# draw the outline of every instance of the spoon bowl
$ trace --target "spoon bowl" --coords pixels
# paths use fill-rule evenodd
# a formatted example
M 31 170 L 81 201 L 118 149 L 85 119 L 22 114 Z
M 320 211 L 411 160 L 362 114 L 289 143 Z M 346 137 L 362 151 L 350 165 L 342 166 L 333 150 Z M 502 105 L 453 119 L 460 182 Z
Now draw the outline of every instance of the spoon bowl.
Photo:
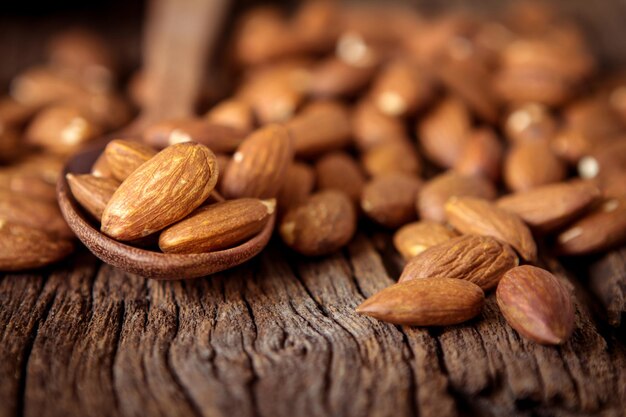
M 192 254 L 167 254 L 134 247 L 113 239 L 100 232 L 95 223 L 74 198 L 65 177 L 67 173 L 84 174 L 89 173 L 94 162 L 102 152 L 106 143 L 104 142 L 74 155 L 67 163 L 57 185 L 57 196 L 61 211 L 70 228 L 83 244 L 95 255 L 103 261 L 122 270 L 149 278 L 164 280 L 189 279 L 208 275 L 234 267 L 250 259 L 260 253 L 270 240 L 275 222 L 275 212 L 264 228 L 259 234 L 239 245 L 232 248 L 208 253 Z

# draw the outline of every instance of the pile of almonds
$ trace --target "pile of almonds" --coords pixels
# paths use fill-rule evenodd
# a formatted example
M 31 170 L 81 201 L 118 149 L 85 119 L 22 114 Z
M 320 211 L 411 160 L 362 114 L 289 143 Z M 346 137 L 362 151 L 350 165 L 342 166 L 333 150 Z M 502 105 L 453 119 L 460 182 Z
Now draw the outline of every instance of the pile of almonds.
M 231 96 L 215 104 L 203 115 L 153 123 L 136 136 L 111 141 L 88 175 L 67 175 L 74 197 L 100 224 L 101 231 L 114 239 L 166 253 L 204 253 L 232 247 L 254 237 L 277 215 L 278 233 L 288 248 L 307 256 L 322 256 L 339 250 L 353 238 L 359 225 L 373 223 L 394 232 L 393 244 L 407 262 L 398 283 L 367 299 L 356 311 L 391 323 L 424 326 L 458 324 L 480 315 L 487 292 L 495 289 L 498 304 L 507 322 L 523 336 L 540 343 L 557 344 L 565 342 L 574 329 L 574 305 L 567 282 L 540 267 L 542 252 L 568 256 L 602 252 L 626 242 L 626 75 L 598 77 L 598 66 L 580 30 L 547 7 L 533 1 L 516 4 L 501 17 L 488 19 L 457 12 L 426 18 L 412 9 L 387 5 L 346 5 L 324 0 L 307 2 L 289 16 L 271 6 L 250 10 L 241 18 L 228 50 L 237 82 Z M 131 94 L 137 102 L 149 90 L 149 79 L 131 85 Z
M 132 116 L 132 108 L 126 100 L 115 91 L 117 67 L 112 53 L 104 41 L 92 33 L 79 29 L 71 29 L 51 39 L 47 51 L 47 60 L 44 64 L 25 69 L 12 80 L 9 95 L 0 98 L 0 270 L 16 270 L 36 268 L 62 259 L 74 250 L 73 234 L 65 222 L 57 205 L 55 187 L 66 160 L 69 156 L 106 132 L 123 127 Z

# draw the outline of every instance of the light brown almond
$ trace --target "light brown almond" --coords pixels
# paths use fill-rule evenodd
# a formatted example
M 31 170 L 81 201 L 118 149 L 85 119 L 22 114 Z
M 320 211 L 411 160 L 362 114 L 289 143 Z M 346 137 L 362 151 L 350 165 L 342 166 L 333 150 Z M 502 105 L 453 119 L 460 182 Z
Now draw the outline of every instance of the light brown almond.
M 541 186 L 528 191 L 505 195 L 496 202 L 499 207 L 518 215 L 534 230 L 544 233 L 557 229 L 576 217 L 593 203 L 599 199 L 600 195 L 599 189 L 590 182 L 576 181 L 577 182 L 558 183 Z
M 369 175 L 374 177 L 398 172 L 408 174 L 417 175 L 421 172 L 422 164 L 420 159 L 412 144 L 406 138 L 402 137 L 395 140 L 390 140 L 369 149 L 362 156 L 362 163 L 365 170 Z
M 324 101 L 312 103 L 299 114 L 287 123 L 287 127 L 294 141 L 294 148 L 296 155 L 306 157 L 315 156 L 325 152 L 341 149 L 347 146 L 350 142 L 351 128 L 349 116 L 346 108 L 337 102 L 327 102 Z
M 375 294 L 366 300 L 356 309 L 357 313 L 364 314 L 386 322 L 403 325 L 420 326 L 443 326 L 461 323 L 469 320 L 480 314 L 484 304 L 484 293 L 478 286 L 468 281 L 449 278 L 437 278 L 435 279 L 422 279 L 412 280 L 395 284 Z
M 291 249 L 308 256 L 319 256 L 329 254 L 341 248 L 351 240 L 356 230 L 356 213 L 353 204 L 345 194 L 336 190 L 327 190 L 312 195 L 303 203 L 289 210 L 281 222 L 279 230 L 283 240 Z
M 362 191 L 365 184 L 365 178 L 359 166 L 351 156 L 344 152 L 332 152 L 316 161 L 315 168 L 318 189 L 322 190 L 329 189 L 336 189 L 345 193 L 357 204 L 360 199 Z
M 525 191 L 539 186 L 564 180 L 567 174 L 566 166 L 552 151 L 549 144 L 541 141 L 535 142 L 523 142 L 514 144 L 505 158 L 503 169 L 503 178 L 505 183 L 510 190 L 517 191 Z
M 546 141 L 550 140 L 556 132 L 557 124 L 554 118 L 547 107 L 541 104 L 531 102 L 520 105 L 514 107 L 505 118 L 504 125 L 504 131 L 507 139 L 514 142 L 521 141 L 538 141 L 536 140 Z
M 38 174 L 25 169 L 13 168 L 0 171 L 0 189 L 33 198 L 52 202 L 56 202 L 56 190 L 54 186 L 46 181 Z
M 242 100 L 232 98 L 219 103 L 206 113 L 205 118 L 208 121 L 217 125 L 228 126 L 243 132 L 250 132 L 254 127 L 255 122 L 252 110 L 248 103 Z
M 314 97 L 323 98 L 334 98 L 339 97 L 352 96 L 364 89 L 375 75 L 377 67 L 374 62 L 367 62 L 363 65 L 356 65 L 333 56 L 320 61 L 311 71 L 311 78 L 309 87 L 309 91 Z
M 283 125 L 270 124 L 250 134 L 237 150 L 229 164 L 222 180 L 222 193 L 227 199 L 247 197 L 252 197 L 265 199 L 276 197 L 285 180 L 285 176 L 289 167 L 293 160 L 293 143 L 288 131 Z
M 218 172 L 216 157 L 206 146 L 195 143 L 182 143 L 171 146 L 160 152 L 133 172 L 120 186 L 115 192 L 104 210 L 101 228 L 102 232 L 118 240 L 131 241 L 150 235 L 182 219 L 202 204 L 207 198 L 217 182 Z
M 397 230 L 393 237 L 393 242 L 395 247 L 405 260 L 409 260 L 431 247 L 447 241 L 457 236 L 456 232 L 442 224 L 432 221 L 427 220 L 410 223 L 403 226 Z
M 451 98 L 447 98 L 430 111 L 418 124 L 418 139 L 426 157 L 436 164 L 446 168 L 452 168 L 460 159 L 467 143 L 471 120 L 469 112 L 463 103 L 457 99 Z
M 201 253 L 215 251 L 230 248 L 256 235 L 261 231 L 275 211 L 276 201 L 245 198 L 217 203 L 202 207 L 191 213 L 188 217 L 164 230 L 159 236 L 159 248 L 166 253 Z
M 162 149 L 170 145 L 186 142 L 196 142 L 205 145 L 215 152 L 232 152 L 238 147 L 245 137 L 246 132 L 228 126 L 216 124 L 203 119 L 195 118 L 187 118 L 183 119 L 167 120 L 156 123 L 146 128 L 143 134 L 143 138 L 146 143 L 151 146 L 158 149 Z
M 362 151 L 366 151 L 383 143 L 387 143 L 395 138 L 404 138 L 406 135 L 406 130 L 402 120 L 382 113 L 378 109 L 370 100 L 365 99 L 357 104 L 352 114 L 352 127 L 353 133 L 357 147 Z
M 622 243 L 626 242 L 626 195 L 616 198 L 606 199 L 599 207 L 575 222 L 559 233 L 556 238 L 556 250 L 560 253 L 566 255 L 578 255 L 599 252 L 615 247 Z
M 509 244 L 526 260 L 532 262 L 537 259 L 537 248 L 530 231 L 519 216 L 498 207 L 493 203 L 482 199 L 471 197 L 454 197 L 445 204 L 445 210 L 449 223 L 463 234 L 475 234 L 493 237 Z
M 105 208 L 108 203 L 121 182 L 111 178 L 101 178 L 90 174 L 76 175 L 68 173 L 66 177 L 73 196 L 81 205 L 86 210 L 96 219 L 100 221 Z
M 107 161 L 106 154 L 103 152 L 96 160 L 93 165 L 91 169 L 91 174 L 97 177 L 102 178 L 112 178 L 112 174 L 109 166 Z
M 487 128 L 479 128 L 470 133 L 464 150 L 454 167 L 455 171 L 467 176 L 474 175 L 481 175 L 495 182 L 499 180 L 502 158 L 504 153 L 502 144 L 491 129 Z
M 19 157 L 21 153 L 23 153 L 25 147 L 22 140 L 20 140 L 20 135 L 18 130 L 9 126 L 4 127 L 1 120 L 0 123 L 0 163 L 7 163 L 13 161 Z
M 448 171 L 433 178 L 425 183 L 418 195 L 416 206 L 420 218 L 440 222 L 446 222 L 446 217 L 444 207 L 445 203 L 452 197 L 458 197 L 469 196 L 487 199 L 494 199 L 496 196 L 496 190 L 492 183 L 481 177 L 461 175 L 453 171 Z
M 500 242 L 494 238 L 488 236 L 464 235 L 449 240 L 429 248 L 410 260 L 405 267 L 400 277 L 399 282 L 415 279 L 432 278 L 453 278 L 471 281 L 485 291 L 495 288 L 498 282 L 506 271 L 518 265 L 518 257 L 508 244 Z
M 5 220 L 11 223 L 19 224 L 44 231 L 62 237 L 72 237 L 73 234 L 65 222 L 59 209 L 56 203 L 46 201 L 32 198 L 4 190 L 0 190 L 0 220 Z
M 365 186 L 361 198 L 361 207 L 364 213 L 370 218 L 382 225 L 391 228 L 397 228 L 415 219 L 416 215 L 414 207 L 414 203 L 422 183 L 419 178 L 407 174 L 399 173 L 391 173 L 386 175 L 380 176 L 374 179 Z
M 294 162 L 289 166 L 284 183 L 279 191 L 277 198 L 279 213 L 282 216 L 290 209 L 304 202 L 313 191 L 315 187 L 316 179 L 315 170 L 306 163 L 298 162 Z
M 512 269 L 505 273 L 498 285 L 496 295 L 498 305 L 508 324 L 523 336 L 538 343 L 545 344 L 562 344 L 569 338 L 574 328 L 574 308 L 568 288 L 556 277 L 546 270 L 528 265 L 524 265 Z
M 52 236 L 47 233 L 37 229 L 22 225 L 13 223 L 0 219 L 0 271 L 16 271 L 26 269 L 38 268 L 60 260 L 70 254 L 73 250 L 73 245 L 71 241 Z
M 108 143 L 104 151 L 107 160 L 107 164 L 111 172 L 113 177 L 119 181 L 123 181 L 134 171 L 141 165 L 157 154 L 157 151 L 145 144 L 138 142 L 120 139 L 115 139 Z

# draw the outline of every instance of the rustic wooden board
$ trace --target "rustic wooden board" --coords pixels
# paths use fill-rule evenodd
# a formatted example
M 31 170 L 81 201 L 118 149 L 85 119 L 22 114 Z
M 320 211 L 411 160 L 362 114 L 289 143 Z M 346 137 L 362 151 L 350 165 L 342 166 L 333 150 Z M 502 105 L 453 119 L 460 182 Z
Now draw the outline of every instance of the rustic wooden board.
M 586 307 L 578 302 L 577 327 L 572 339 L 562 347 L 543 347 L 521 339 L 503 320 L 491 295 L 482 317 L 468 324 L 431 330 L 390 325 L 354 314 L 355 305 L 393 281 L 387 270 L 397 270 L 397 261 L 383 240 L 360 236 L 342 253 L 315 262 L 288 255 L 276 242 L 259 258 L 233 271 L 191 281 L 157 282 L 126 274 L 99 262 L 88 253 L 79 253 L 65 264 L 41 274 L 13 274 L 0 277 L 0 416 L 222 416 L 355 416 L 556 415 L 560 416 L 623 415 L 626 404 L 626 347 L 614 330 L 596 327 Z

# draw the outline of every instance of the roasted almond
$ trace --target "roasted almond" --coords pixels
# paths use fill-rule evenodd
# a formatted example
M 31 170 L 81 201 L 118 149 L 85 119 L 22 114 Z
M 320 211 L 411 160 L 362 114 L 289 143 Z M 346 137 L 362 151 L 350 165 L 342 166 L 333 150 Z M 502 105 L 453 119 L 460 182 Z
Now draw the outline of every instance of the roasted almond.
M 488 236 L 464 235 L 446 241 L 425 250 L 410 260 L 405 267 L 398 282 L 426 278 L 453 278 L 471 281 L 485 291 L 494 288 L 505 272 L 519 264 L 516 254 L 508 244 L 500 242 L 494 238 Z
M 362 154 L 362 163 L 365 170 L 369 175 L 374 177 L 394 173 L 403 173 L 417 175 L 421 172 L 422 164 L 420 159 L 412 144 L 405 137 L 394 139 L 371 148 Z
M 23 141 L 20 139 L 20 135 L 17 129 L 3 126 L 2 122 L 0 120 L 0 163 L 8 163 L 18 158 L 24 149 Z
M 464 151 L 454 167 L 454 170 L 464 175 L 482 175 L 494 182 L 498 180 L 500 176 L 500 171 L 503 154 L 503 146 L 491 129 L 485 128 L 481 128 L 470 133 Z
M 523 265 L 507 271 L 499 282 L 496 293 L 497 303 L 508 324 L 523 336 L 529 339 L 542 344 L 562 344 L 569 338 L 574 328 L 574 309 L 569 290 L 559 279 L 546 270 L 528 265 Z
M 319 98 L 332 98 L 348 96 L 352 96 L 367 86 L 376 73 L 377 66 L 366 58 L 364 65 L 356 65 L 334 56 L 326 59 L 322 60 L 312 68 L 309 89 L 310 94 Z M 362 53 L 358 53 L 354 55 L 367 55 L 367 49 Z
M 325 190 L 312 195 L 303 203 L 289 210 L 282 220 L 279 229 L 283 241 L 292 249 L 307 256 L 318 256 L 332 253 L 344 246 L 352 239 L 356 229 L 356 215 L 354 207 L 348 196 L 338 190 Z
M 442 224 L 432 221 L 427 220 L 410 223 L 403 226 L 397 230 L 393 237 L 393 242 L 395 247 L 405 260 L 409 260 L 431 247 L 447 241 L 457 236 L 457 233 Z
M 351 156 L 344 152 L 332 152 L 321 158 L 316 162 L 315 167 L 318 189 L 322 190 L 329 189 L 336 189 L 345 193 L 357 204 L 360 199 L 362 190 L 365 184 L 365 178 L 359 166 Z
M 231 152 L 235 150 L 245 137 L 246 132 L 224 125 L 215 124 L 203 119 L 195 118 L 184 118 L 186 119 L 165 120 L 154 124 L 146 128 L 143 134 L 143 138 L 146 143 L 154 148 L 161 149 L 174 144 L 193 141 L 205 145 L 215 152 Z
M 294 148 L 296 155 L 306 157 L 315 156 L 325 152 L 341 149 L 347 146 L 350 142 L 351 128 L 349 116 L 346 108 L 337 102 L 322 101 L 312 103 L 299 114 L 287 123 L 287 127 L 294 141 Z
M 106 157 L 107 165 L 113 177 L 119 181 L 123 181 L 134 171 L 141 165 L 158 153 L 151 147 L 143 143 L 119 139 L 115 139 L 108 143 L 104 151 Z
M 391 173 L 386 175 L 380 176 L 374 179 L 364 187 L 361 198 L 361 207 L 364 213 L 370 218 L 382 225 L 391 228 L 397 228 L 415 219 L 416 215 L 414 203 L 418 192 L 422 184 L 419 178 L 407 174 L 399 173 Z
M 532 262 L 537 259 L 537 248 L 530 231 L 519 216 L 498 207 L 493 203 L 482 199 L 471 197 L 456 197 L 449 200 L 445 205 L 445 210 L 449 223 L 463 234 L 475 234 L 493 237 L 509 244 L 526 260 Z
M 626 241 L 626 196 L 622 196 L 618 198 L 610 198 L 605 200 L 599 207 L 567 227 L 567 228 L 558 234 L 556 238 L 556 249 L 560 254 L 569 255 L 578 255 L 592 253 L 602 251 L 616 246 Z
M 469 112 L 465 106 L 460 100 L 453 98 L 447 98 L 435 106 L 419 123 L 417 137 L 426 157 L 436 164 L 446 168 L 452 168 L 460 159 L 467 143 L 471 120 Z
M 180 220 L 192 212 L 206 200 L 217 182 L 218 172 L 216 157 L 206 146 L 194 143 L 182 143 L 166 148 L 134 171 L 119 187 L 112 196 L 103 213 L 101 231 L 117 240 L 130 241 L 150 235 Z
M 112 173 L 107 161 L 106 154 L 103 152 L 96 160 L 93 165 L 91 169 L 91 174 L 97 177 L 104 178 L 112 178 Z
M 522 142 L 514 144 L 505 158 L 503 169 L 503 178 L 505 183 L 510 190 L 517 191 L 529 190 L 538 186 L 561 181 L 566 178 L 567 173 L 565 164 L 553 153 L 548 143 L 541 141 L 535 142 Z
M 266 198 L 275 198 L 285 181 L 285 175 L 293 159 L 293 149 L 292 140 L 287 129 L 283 125 L 270 124 L 254 132 L 248 136 L 238 149 L 229 164 L 222 180 L 222 193 L 227 199 L 247 197 Z
M 395 138 L 404 138 L 406 135 L 406 130 L 402 120 L 382 113 L 378 109 L 370 100 L 366 99 L 358 103 L 353 111 L 351 120 L 353 133 L 357 147 L 362 151 L 366 151 L 381 144 L 387 143 Z
M 16 271 L 25 269 L 38 268 L 60 260 L 70 254 L 73 250 L 73 245 L 71 241 L 52 236 L 47 233 L 37 229 L 22 225 L 13 223 L 0 219 L 0 271 Z
M 546 141 L 550 140 L 556 132 L 557 123 L 547 107 L 541 104 L 531 102 L 520 105 L 514 107 L 505 118 L 504 125 L 504 130 L 506 138 L 513 142 L 522 141 L 538 141 L 536 140 Z
M 54 202 L 56 202 L 56 190 L 54 186 L 46 181 L 39 175 L 28 170 L 16 168 L 17 169 L 7 169 L 0 172 L 0 189 L 29 197 Z
M 226 249 L 236 245 L 258 234 L 266 224 L 275 210 L 276 200 L 262 200 L 247 198 L 234 200 L 226 201 L 202 207 L 191 213 L 188 217 L 164 230 L 159 236 L 159 248 L 166 253 L 202 253 Z
M 218 125 L 231 127 L 243 132 L 248 132 L 252 130 L 255 124 L 253 112 L 249 104 L 242 100 L 234 99 L 229 99 L 219 103 L 206 113 L 205 119 L 214 124 Z
M 59 209 L 56 203 L 46 201 L 32 198 L 4 190 L 0 190 L 0 219 L 14 224 L 18 224 L 41 230 L 62 237 L 72 237 L 73 234 L 65 222 Z
M 444 207 L 445 203 L 452 197 L 462 197 L 467 196 L 488 199 L 494 199 L 496 196 L 496 190 L 492 183 L 483 178 L 474 176 L 465 176 L 453 171 L 448 171 L 433 178 L 425 183 L 418 195 L 417 202 L 417 210 L 421 219 L 431 220 L 439 222 L 445 222 L 446 218 Z
M 366 300 L 356 309 L 357 313 L 368 315 L 377 319 L 395 324 L 417 326 L 443 326 L 461 323 L 469 320 L 480 314 L 484 304 L 484 293 L 478 286 L 468 281 L 449 278 L 438 278 L 434 279 L 419 279 L 398 283 L 384 289 Z
M 600 193 L 597 187 L 590 182 L 576 181 L 577 182 L 557 183 L 538 187 L 528 191 L 505 195 L 496 202 L 499 207 L 516 214 L 534 230 L 544 233 L 557 229 L 576 217 L 600 197 Z
M 315 170 L 305 163 L 299 162 L 294 162 L 289 166 L 284 183 L 279 191 L 277 198 L 278 202 L 279 214 L 283 215 L 291 208 L 303 203 L 313 191 L 315 187 L 316 179 Z
M 100 221 L 105 208 L 112 196 L 119 186 L 120 182 L 114 179 L 97 177 L 90 174 L 76 175 L 68 173 L 66 177 L 73 196 L 81 205 L 86 210 L 96 219 Z

